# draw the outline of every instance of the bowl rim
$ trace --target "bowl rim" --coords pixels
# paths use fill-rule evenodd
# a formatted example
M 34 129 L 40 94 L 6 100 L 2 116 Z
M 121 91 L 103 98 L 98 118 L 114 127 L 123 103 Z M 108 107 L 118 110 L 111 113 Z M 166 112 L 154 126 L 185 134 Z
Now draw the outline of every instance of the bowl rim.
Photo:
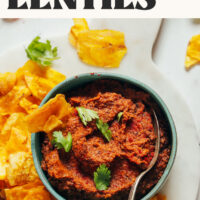
M 73 76 L 67 79 L 60 83 L 51 90 L 42 101 L 40 105 L 40 107 L 45 104 L 48 100 L 54 97 L 58 90 L 65 86 L 69 83 L 76 80 L 77 81 L 81 78 L 85 78 L 85 83 L 93 82 L 94 81 L 100 79 L 107 79 L 116 80 L 129 83 L 129 84 L 137 87 L 141 89 L 150 94 L 150 95 L 156 102 L 162 110 L 164 113 L 168 121 L 171 134 L 171 140 L 172 140 L 170 157 L 167 165 L 162 176 L 155 186 L 140 200 L 147 200 L 154 196 L 162 187 L 166 181 L 170 172 L 172 167 L 175 160 L 177 149 L 177 134 L 175 125 L 171 114 L 167 106 L 161 98 L 152 88 L 140 81 L 130 76 L 120 74 L 116 73 L 104 72 L 98 72 L 96 73 L 84 73 Z M 40 178 L 44 185 L 47 189 L 56 199 L 61 200 L 67 200 L 64 198 L 57 192 L 55 190 L 51 185 L 41 167 L 41 163 L 38 155 L 36 149 L 36 145 L 39 141 L 39 134 L 31 134 L 31 146 L 34 163 L 36 170 Z M 95 77 L 95 79 L 90 80 L 91 75 Z

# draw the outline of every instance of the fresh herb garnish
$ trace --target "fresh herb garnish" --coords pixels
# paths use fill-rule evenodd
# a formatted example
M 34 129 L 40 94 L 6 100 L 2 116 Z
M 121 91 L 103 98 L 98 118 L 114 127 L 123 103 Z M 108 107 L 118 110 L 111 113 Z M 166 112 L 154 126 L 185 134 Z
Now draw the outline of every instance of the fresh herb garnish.
M 59 59 L 59 57 L 57 57 L 57 47 L 56 47 L 52 49 L 52 48 L 51 44 L 49 40 L 46 41 L 46 43 L 40 42 L 40 38 L 38 35 L 30 44 L 26 50 L 25 50 L 27 54 L 27 57 L 39 64 L 40 66 L 44 67 L 51 66 L 53 60 Z
M 103 122 L 102 120 L 98 119 L 97 119 L 96 123 L 97 127 L 107 140 L 110 141 L 112 136 L 112 133 L 110 129 L 109 131 L 109 125 L 108 124 Z
M 117 118 L 118 122 L 119 122 L 123 114 L 123 112 L 119 112 L 117 116 Z
M 109 126 L 106 122 L 105 124 L 102 120 L 100 120 L 98 115 L 97 112 L 89 109 L 87 109 L 83 107 L 79 107 L 75 108 L 77 109 L 79 116 L 82 122 L 86 127 L 87 125 L 87 123 L 95 119 L 96 119 L 96 123 L 97 127 L 108 141 L 110 141 L 110 140 L 112 136 L 112 134 L 110 130 L 109 131 Z
M 97 189 L 101 191 L 106 190 L 109 186 L 110 185 L 111 173 L 110 171 L 105 164 L 100 165 L 97 169 L 95 173 L 94 171 L 94 181 Z
M 65 152 L 69 152 L 71 150 L 72 144 L 72 136 L 70 132 L 68 133 L 67 137 L 64 137 L 61 131 L 54 131 L 53 134 L 53 138 L 52 143 L 56 148 L 60 149 L 64 148 L 65 150 Z
M 89 122 L 93 120 L 94 119 L 98 119 L 99 117 L 96 111 L 95 111 L 88 109 L 87 109 L 83 107 L 78 107 L 75 109 L 77 109 L 79 116 L 82 122 L 85 126 L 87 126 L 87 122 Z

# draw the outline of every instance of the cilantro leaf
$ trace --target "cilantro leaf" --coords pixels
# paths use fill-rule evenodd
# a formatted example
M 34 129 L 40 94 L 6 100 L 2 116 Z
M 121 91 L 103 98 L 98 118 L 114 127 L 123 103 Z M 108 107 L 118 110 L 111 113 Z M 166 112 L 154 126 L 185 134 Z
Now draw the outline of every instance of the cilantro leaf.
M 106 190 L 110 184 L 111 174 L 110 170 L 109 170 L 105 164 L 100 165 L 97 169 L 95 173 L 94 171 L 94 181 L 97 189 L 101 191 L 104 190 Z
M 87 109 L 83 107 L 78 107 L 75 109 L 77 109 L 79 116 L 82 122 L 85 126 L 87 126 L 87 122 L 89 122 L 93 120 L 94 119 L 98 119 L 99 117 L 96 111 L 95 111 L 88 109 Z
M 70 131 L 67 136 L 68 137 L 64 137 L 61 131 L 54 131 L 53 134 L 53 138 L 52 143 L 57 149 L 61 149 L 64 148 L 65 150 L 65 152 L 69 152 L 71 150 L 72 144 L 72 137 Z
M 38 35 L 29 45 L 27 49 L 25 50 L 27 54 L 27 57 L 32 60 L 39 64 L 39 65 L 43 67 L 50 66 L 51 66 L 53 60 L 59 59 L 59 57 L 57 57 L 57 47 L 56 47 L 52 49 L 52 48 L 51 44 L 49 40 L 46 41 L 46 43 L 40 42 L 40 38 Z
M 119 112 L 117 116 L 117 118 L 118 122 L 119 122 L 123 114 L 123 112 Z
M 108 141 L 110 141 L 112 136 L 112 133 L 110 129 L 109 131 L 109 125 L 108 124 L 103 122 L 102 120 L 98 119 L 97 120 L 96 124 L 97 126 L 97 127 Z

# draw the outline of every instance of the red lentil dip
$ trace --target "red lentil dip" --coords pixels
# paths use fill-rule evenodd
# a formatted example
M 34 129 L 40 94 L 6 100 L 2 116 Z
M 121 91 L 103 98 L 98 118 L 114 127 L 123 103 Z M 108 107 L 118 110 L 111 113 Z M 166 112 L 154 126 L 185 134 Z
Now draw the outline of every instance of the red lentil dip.
M 102 121 L 108 123 L 112 134 L 112 139 L 108 142 L 98 130 L 94 121 L 89 122 L 86 127 L 83 125 L 76 110 L 70 117 L 63 132 L 64 137 L 70 131 L 72 135 L 73 141 L 71 152 L 67 153 L 62 149 L 58 150 L 50 142 L 47 137 L 45 137 L 42 148 L 43 159 L 42 166 L 54 188 L 62 195 L 69 200 L 103 199 L 122 200 L 127 200 L 129 191 L 136 178 L 143 170 L 147 168 L 154 154 L 155 136 L 153 127 L 151 114 L 148 108 L 152 106 L 156 110 L 161 128 L 161 148 L 158 160 L 155 166 L 145 177 L 139 187 L 137 195 L 139 199 L 147 193 L 158 181 L 161 177 L 168 162 L 171 148 L 170 146 L 169 131 L 166 121 L 158 107 L 153 101 L 147 93 L 138 90 L 125 83 L 121 83 L 117 81 L 109 80 L 101 80 L 93 82 L 73 91 L 66 95 L 68 101 L 73 107 L 81 106 L 96 111 Z M 93 173 L 101 164 L 105 164 L 111 170 L 111 180 L 110 185 L 107 190 L 101 191 L 96 189 L 93 178 Z M 123 112 L 122 118 L 118 122 L 117 117 L 118 112 Z

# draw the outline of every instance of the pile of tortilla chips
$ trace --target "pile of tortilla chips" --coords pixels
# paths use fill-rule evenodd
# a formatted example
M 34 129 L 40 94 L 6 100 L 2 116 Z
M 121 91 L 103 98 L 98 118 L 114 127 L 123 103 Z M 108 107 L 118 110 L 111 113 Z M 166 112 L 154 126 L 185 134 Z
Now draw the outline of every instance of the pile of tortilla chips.
M 42 100 L 53 87 L 65 79 L 65 76 L 49 67 L 41 68 L 35 63 L 29 60 L 23 67 L 18 69 L 16 73 L 6 73 L 4 74 L 0 73 L 0 191 L 0 199 L 3 194 L 7 200 L 22 199 L 47 200 L 52 198 L 40 181 L 36 172 L 33 161 L 31 151 L 31 135 L 26 118 L 37 109 Z
M 74 24 L 75 24 L 71 29 L 70 33 L 69 34 L 69 40 L 72 45 L 77 49 L 77 52 L 81 60 L 86 63 L 90 65 L 98 66 L 103 67 L 117 67 L 119 66 L 121 61 L 125 55 L 127 51 L 124 40 L 124 35 L 122 32 L 111 30 L 90 30 L 87 23 L 85 19 L 74 19 Z
M 191 69 L 194 65 L 200 63 L 200 35 L 196 35 L 192 37 L 188 45 L 187 50 L 185 62 L 185 66 L 186 70 L 187 70 Z

